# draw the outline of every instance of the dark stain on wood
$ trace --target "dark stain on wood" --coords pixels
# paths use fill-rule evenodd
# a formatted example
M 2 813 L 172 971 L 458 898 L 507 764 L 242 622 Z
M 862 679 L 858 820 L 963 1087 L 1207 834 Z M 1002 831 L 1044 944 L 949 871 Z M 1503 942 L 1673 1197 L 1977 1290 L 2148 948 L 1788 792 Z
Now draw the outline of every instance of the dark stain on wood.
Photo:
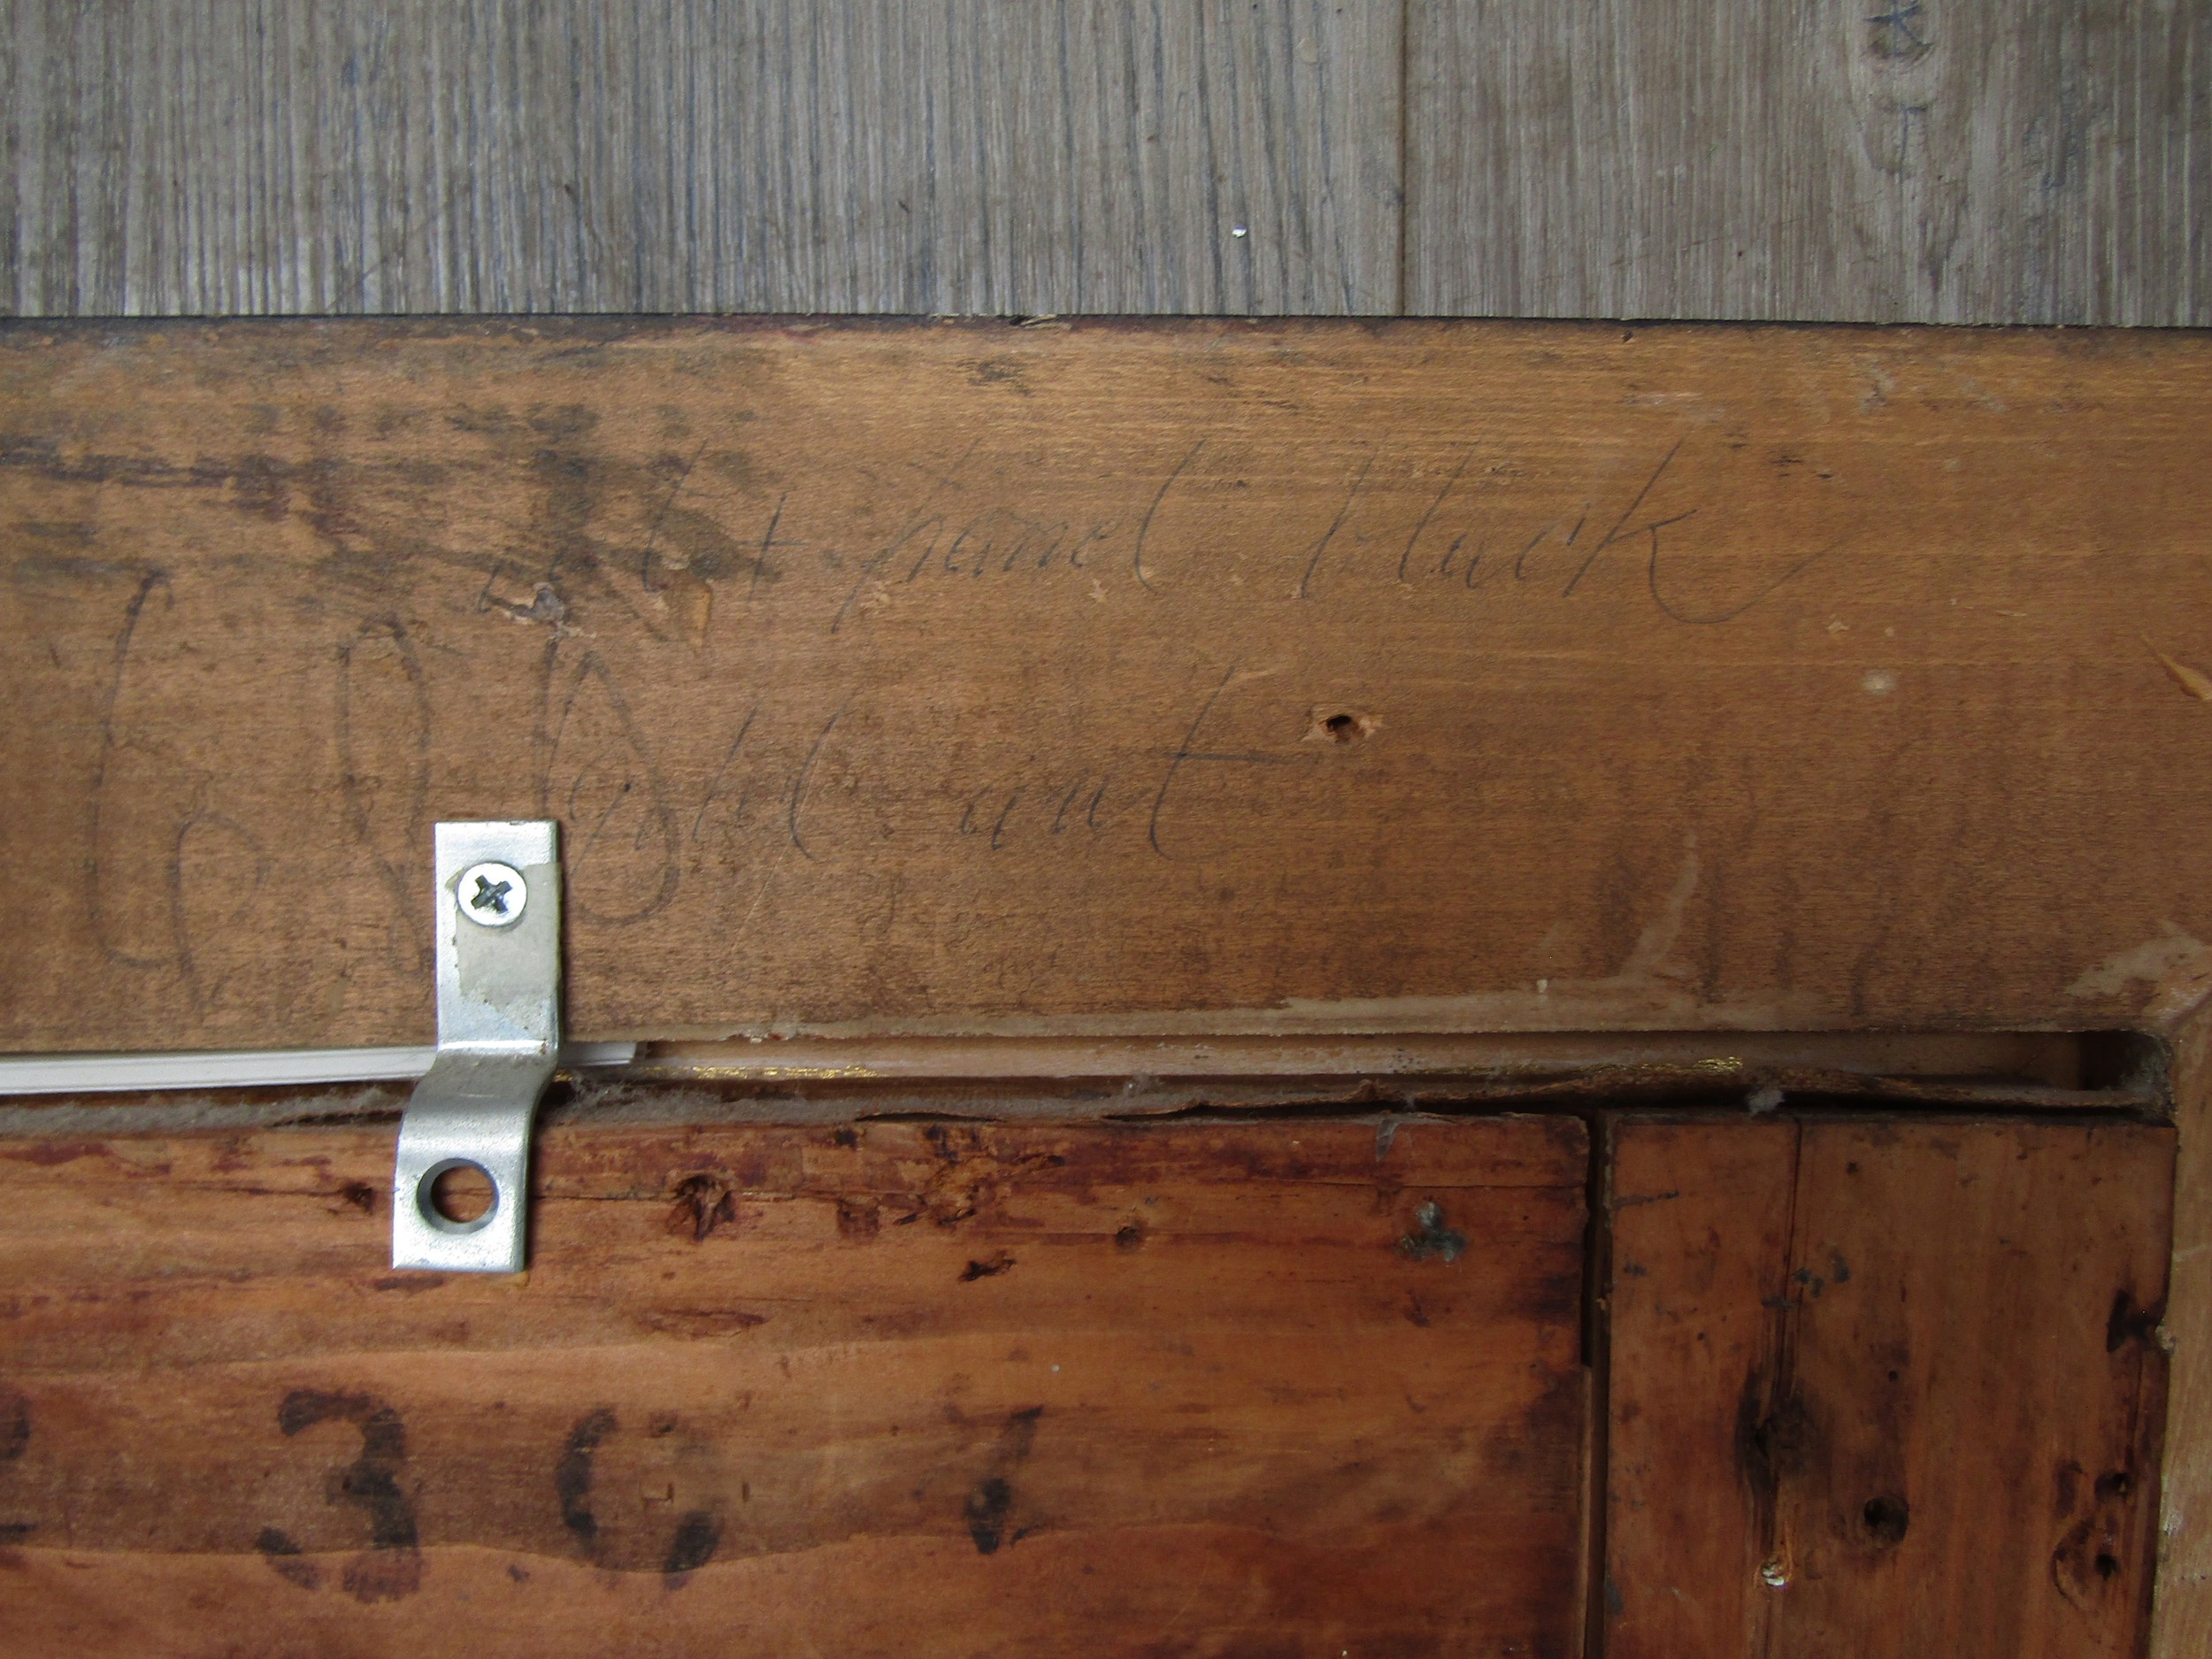
M 288 1582 L 303 1590 L 314 1591 L 320 1587 L 322 1578 L 319 1567 L 313 1561 L 303 1559 L 300 1546 L 285 1532 L 273 1526 L 263 1528 L 256 1538 L 255 1548 L 275 1572 Z
M 992 1454 L 990 1471 L 976 1482 L 963 1502 L 963 1518 L 978 1554 L 987 1555 L 1028 1534 L 1026 1528 L 1010 1532 L 1008 1522 L 1016 1501 L 1011 1479 L 1031 1455 L 1044 1408 L 1039 1404 L 1010 1414 Z
M 588 1557 L 595 1553 L 598 1525 L 593 1507 L 594 1455 L 602 1443 L 618 1425 L 614 1409 L 601 1406 L 579 1419 L 570 1431 L 552 1478 L 563 1525 Z
M 28 1397 L 14 1387 L 0 1385 L 0 1463 L 10 1463 L 21 1459 L 29 1447 L 32 1437 L 32 1409 Z
M 718 1518 L 709 1511 L 696 1510 L 685 1513 L 679 1522 L 662 1569 L 672 1587 L 681 1586 L 691 1573 L 713 1558 L 722 1538 L 722 1526 Z
M 352 1463 L 327 1471 L 326 1501 L 362 1509 L 369 1519 L 370 1551 L 349 1563 L 342 1578 L 348 1593 L 363 1601 L 399 1599 L 419 1589 L 422 1573 L 413 1499 L 399 1481 L 408 1456 L 405 1430 L 400 1413 L 368 1394 L 302 1389 L 289 1393 L 278 1408 L 278 1425 L 288 1439 L 324 1422 L 342 1421 L 357 1426 L 361 1439 L 360 1453 Z
M 733 1225 L 737 1218 L 736 1196 L 726 1181 L 715 1174 L 701 1173 L 683 1178 L 676 1186 L 667 1223 L 668 1231 L 680 1236 L 687 1236 L 694 1243 L 703 1242 L 723 1225 Z

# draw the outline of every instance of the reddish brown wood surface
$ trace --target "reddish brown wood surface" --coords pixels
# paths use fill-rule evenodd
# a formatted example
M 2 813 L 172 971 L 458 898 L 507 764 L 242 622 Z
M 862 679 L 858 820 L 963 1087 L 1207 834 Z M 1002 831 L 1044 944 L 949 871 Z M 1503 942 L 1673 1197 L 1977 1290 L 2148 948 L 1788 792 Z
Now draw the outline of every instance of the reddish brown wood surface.
M 1212 321 L 1156 326 L 544 324 L 11 326 L 0 335 L 0 1045 L 19 1049 L 275 1046 L 426 1040 L 429 826 L 435 818 L 552 815 L 566 831 L 571 1024 L 580 1037 L 807 1030 L 1105 1033 L 2088 1026 L 2135 1021 L 2212 963 L 2212 841 L 2190 830 L 2212 780 L 2205 479 L 2212 474 L 2212 340 L 2192 334 Z
M 112 1652 L 205 1655 L 615 1653 L 1568 1653 L 1574 1631 L 1585 1391 L 1579 1353 L 1585 1135 L 1573 1118 L 1042 1127 L 880 1124 L 849 1129 L 557 1130 L 544 1138 L 531 1272 L 515 1279 L 391 1274 L 386 1268 L 388 1129 L 0 1142 L 0 1618 L 10 1655 Z
M 2165 1294 L 2174 1140 L 2170 1130 L 2133 1125 L 1735 1122 L 1621 1127 L 1614 1141 L 1605 1628 L 1608 1659 L 1687 1655 L 1989 1655 L 1991 1659 L 2121 1659 L 2142 1649 L 2155 1548 L 2156 1480 L 2166 1364 L 2155 1336 Z
M 2175 1030 L 2172 1079 L 2177 1145 L 2171 1278 L 2163 1331 L 2173 1349 L 2166 1440 L 2162 1462 L 2161 1540 L 2151 1659 L 2191 1659 L 2212 1650 L 2212 1006 L 2199 1006 Z

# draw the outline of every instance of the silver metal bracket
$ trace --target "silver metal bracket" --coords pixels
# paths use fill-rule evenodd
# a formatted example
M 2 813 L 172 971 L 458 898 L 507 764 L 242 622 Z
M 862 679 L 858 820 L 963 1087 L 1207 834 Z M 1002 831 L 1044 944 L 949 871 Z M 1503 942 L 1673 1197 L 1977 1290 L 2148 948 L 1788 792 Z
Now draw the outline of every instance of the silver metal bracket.
M 526 1263 L 529 1154 L 533 1117 L 558 1058 L 562 899 L 557 826 L 549 820 L 436 824 L 435 828 L 435 952 L 438 1041 L 435 1058 L 410 1098 L 400 1125 L 394 1182 L 392 1264 L 395 1268 L 494 1272 L 518 1272 Z M 472 1169 L 489 1179 L 490 1207 L 469 1220 L 456 1219 L 441 1208 L 435 1188 L 449 1171 Z

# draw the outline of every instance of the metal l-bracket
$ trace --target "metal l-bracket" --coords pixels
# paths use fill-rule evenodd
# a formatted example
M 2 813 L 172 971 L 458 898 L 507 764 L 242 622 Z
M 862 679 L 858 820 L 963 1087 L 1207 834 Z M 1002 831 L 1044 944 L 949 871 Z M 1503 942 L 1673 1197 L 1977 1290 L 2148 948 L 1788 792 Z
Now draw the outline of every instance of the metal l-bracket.
M 394 1184 L 392 1266 L 450 1271 L 518 1272 L 526 1263 L 529 1151 L 533 1118 L 541 1094 L 555 1071 L 559 1045 L 561 888 L 556 824 L 543 820 L 435 825 L 435 949 L 438 1043 L 435 1059 L 413 1092 L 400 1123 Z M 457 1220 L 441 1210 L 434 1188 L 447 1172 L 472 1168 L 490 1179 L 491 1206 L 472 1219 Z

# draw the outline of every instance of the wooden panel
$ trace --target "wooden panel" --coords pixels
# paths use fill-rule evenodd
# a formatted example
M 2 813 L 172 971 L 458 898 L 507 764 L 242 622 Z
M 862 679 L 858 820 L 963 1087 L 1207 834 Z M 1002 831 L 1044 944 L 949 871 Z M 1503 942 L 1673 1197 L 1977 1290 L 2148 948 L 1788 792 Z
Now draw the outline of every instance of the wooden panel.
M 636 311 L 1460 313 L 2144 323 L 2212 322 L 2212 250 L 2190 208 L 2212 195 L 2208 13 L 2190 4 L 1780 8 L 1749 0 L 1548 9 L 1527 0 L 1156 4 L 1086 0 L 1055 5 L 676 0 L 662 4 L 205 0 L 193 6 L 18 0 L 0 67 L 0 305 L 21 314 Z
M 1564 7 L 1532 0 L 1429 0 L 1410 8 L 1408 102 L 1408 309 L 1425 313 L 2062 323 L 2212 323 L 2212 249 L 2196 207 L 2212 189 L 2212 8 L 2147 0 L 1966 6 L 1937 0 L 1855 6 L 1634 0 Z
M 428 1040 L 427 856 L 434 818 L 553 815 L 566 828 L 570 1032 L 579 1038 L 782 1032 L 1162 1033 L 2126 1025 L 2212 957 L 2212 841 L 2185 833 L 2212 787 L 2203 478 L 2212 474 L 2212 340 L 2163 336 L 1217 323 L 1141 326 L 19 326 L 0 335 L 0 688 L 4 687 L 0 1042 L 16 1049 L 317 1045 Z
M 1757 1511 L 1747 1514 L 1740 1403 L 1771 1369 L 1776 1310 L 1762 1304 L 1782 1294 L 1790 1271 L 1791 1172 L 1799 1131 L 1795 1124 L 1770 1120 L 1671 1130 L 1635 1123 L 1615 1132 L 1607 1178 L 1611 1259 L 1608 1302 L 1607 1459 L 1600 1484 L 1607 1516 L 1602 1651 L 1611 1659 L 1652 1655 L 1765 1655 L 1758 1574 L 1764 1540 Z
M 2170 1287 L 2162 1333 L 2172 1353 L 2170 1408 L 2162 1483 L 2162 1520 L 2152 1653 L 2154 1659 L 2192 1659 L 2212 1649 L 2212 1017 L 2201 1002 L 2177 1024 L 2172 1067 L 2175 1117 L 2178 1135 Z
M 2174 1136 L 2160 1126 L 1742 1122 L 1622 1127 L 1613 1164 L 1605 1652 L 1613 1659 L 1698 1653 L 2116 1656 L 2141 1651 L 2154 1555 L 2157 1459 L 2166 1363 L 2155 1335 L 2165 1294 Z
M 1398 8 L 1288 0 L 1167 6 L 1094 0 L 1059 4 L 689 0 L 639 7 L 528 0 L 219 0 L 191 6 L 22 1 L 3 24 L 0 308 L 25 314 L 465 311 L 1392 311 L 1398 308 L 1402 30 Z
M 1562 1655 L 1573 1628 L 1585 1391 L 1578 1357 L 1584 1131 L 1573 1118 L 1045 1127 L 893 1125 L 817 1129 L 555 1130 L 541 1142 L 532 1271 L 513 1279 L 388 1273 L 389 1130 L 0 1142 L 1 1517 L 10 1653 L 684 1653 L 725 1648 L 938 1654 L 1471 1651 Z

